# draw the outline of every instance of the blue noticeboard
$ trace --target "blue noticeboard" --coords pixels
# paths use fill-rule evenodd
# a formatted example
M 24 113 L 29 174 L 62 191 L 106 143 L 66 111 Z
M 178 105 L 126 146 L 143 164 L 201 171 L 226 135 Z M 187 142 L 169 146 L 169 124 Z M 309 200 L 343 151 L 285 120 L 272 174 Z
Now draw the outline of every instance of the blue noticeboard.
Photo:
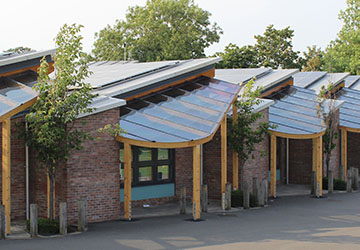
M 174 182 L 169 184 L 151 185 L 147 186 L 133 187 L 131 192 L 132 200 L 140 200 L 165 197 L 170 197 L 175 195 L 174 188 L 175 190 Z M 120 201 L 123 202 L 124 200 L 124 192 L 123 187 L 120 191 Z

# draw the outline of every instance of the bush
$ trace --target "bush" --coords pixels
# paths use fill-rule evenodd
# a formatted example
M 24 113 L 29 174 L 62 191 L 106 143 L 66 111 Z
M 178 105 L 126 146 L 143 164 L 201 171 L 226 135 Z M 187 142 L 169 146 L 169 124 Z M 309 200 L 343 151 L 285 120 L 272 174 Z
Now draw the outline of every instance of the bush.
M 233 191 L 232 190 L 231 197 L 231 206 L 234 207 L 243 207 L 243 191 L 237 190 Z M 256 207 L 257 205 L 257 200 L 255 196 L 256 195 L 250 194 L 250 207 Z
M 57 220 L 51 221 L 50 219 L 46 218 L 38 218 L 38 233 L 41 234 L 45 235 L 54 234 L 58 234 L 59 232 L 59 221 Z M 29 232 L 30 230 L 30 220 L 27 220 L 26 223 L 26 227 Z
M 343 191 L 346 190 L 346 182 L 340 179 L 334 179 L 334 190 L 339 190 Z M 329 178 L 325 177 L 323 179 L 323 189 L 327 190 L 328 188 L 328 179 Z

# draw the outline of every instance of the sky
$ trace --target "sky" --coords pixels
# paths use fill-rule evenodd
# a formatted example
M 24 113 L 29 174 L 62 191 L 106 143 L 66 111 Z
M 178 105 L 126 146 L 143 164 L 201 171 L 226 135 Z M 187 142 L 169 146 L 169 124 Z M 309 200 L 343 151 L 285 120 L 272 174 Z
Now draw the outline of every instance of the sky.
M 220 42 L 212 45 L 204 51 L 208 56 L 224 49 L 227 44 L 234 43 L 240 46 L 254 44 L 254 35 L 263 34 L 268 25 L 274 24 L 276 29 L 282 29 L 288 26 L 295 31 L 293 41 L 294 50 L 305 51 L 307 46 L 316 45 L 325 49 L 329 42 L 335 39 L 343 24 L 338 18 L 339 11 L 346 8 L 346 0 L 194 0 L 199 7 L 208 11 L 212 14 L 211 21 L 216 23 L 222 28 L 224 33 L 221 37 Z M 128 6 L 145 5 L 146 0 L 103 0 L 99 1 L 69 0 L 54 1 L 44 0 L 3 0 L 0 4 L 1 11 L 0 18 L 0 29 L 1 33 L 0 44 L 0 51 L 20 46 L 25 46 L 37 50 L 43 50 L 55 48 L 54 38 L 62 25 L 76 23 L 84 25 L 82 32 L 84 49 L 87 53 L 91 51 L 94 41 L 94 34 L 108 25 L 113 25 L 117 19 L 124 19 Z

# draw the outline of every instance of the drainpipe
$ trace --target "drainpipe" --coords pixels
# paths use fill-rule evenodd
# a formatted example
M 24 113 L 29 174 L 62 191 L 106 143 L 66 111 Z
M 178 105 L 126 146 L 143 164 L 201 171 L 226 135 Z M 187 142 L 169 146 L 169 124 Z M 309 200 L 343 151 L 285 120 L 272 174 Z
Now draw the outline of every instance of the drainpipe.
M 29 148 L 26 143 L 25 146 L 25 160 L 26 178 L 26 219 L 28 220 L 30 218 L 29 213 L 29 194 Z M 28 129 L 28 123 L 26 121 L 25 125 L 27 131 Z
M 286 138 L 286 184 L 289 184 L 289 138 Z

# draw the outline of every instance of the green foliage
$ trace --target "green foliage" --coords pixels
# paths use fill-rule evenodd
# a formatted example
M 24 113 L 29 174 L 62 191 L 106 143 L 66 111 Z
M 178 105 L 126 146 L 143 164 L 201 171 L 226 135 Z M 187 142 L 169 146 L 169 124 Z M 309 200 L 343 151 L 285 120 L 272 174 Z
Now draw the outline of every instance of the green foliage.
M 306 72 L 307 71 L 322 71 L 324 66 L 324 52 L 320 50 L 322 49 L 316 47 L 316 45 L 311 46 L 313 47 L 309 47 L 308 45 L 307 49 L 308 51 L 303 53 L 304 55 L 304 60 L 303 64 L 304 64 L 302 71 Z
M 33 51 L 32 49 L 28 47 L 24 47 L 20 46 L 20 47 L 11 48 L 4 51 L 5 52 L 12 52 L 17 54 L 21 54 L 27 52 Z
M 38 233 L 42 235 L 46 235 L 59 234 L 59 220 L 52 220 L 44 218 L 38 218 Z M 26 227 L 29 232 L 30 230 L 30 220 L 27 220 L 26 223 Z
M 216 63 L 216 68 L 224 69 L 233 68 L 253 68 L 257 67 L 257 53 L 254 47 L 249 45 L 248 46 L 244 46 L 240 48 L 236 45 L 231 43 L 230 44 L 226 46 L 224 52 L 218 52 L 213 56 L 221 56 L 223 60 L 217 64 Z
M 334 190 L 338 190 L 345 191 L 346 189 L 346 185 L 347 185 L 346 181 L 344 181 L 340 179 L 334 179 Z M 329 178 L 325 177 L 323 179 L 323 189 L 327 190 L 328 188 L 328 179 Z
M 124 133 L 126 133 L 126 131 L 120 127 L 120 124 L 116 123 L 118 124 L 108 124 L 103 127 L 104 128 L 99 128 L 98 131 L 100 133 L 107 133 L 112 136 L 115 137 L 116 137 Z
M 180 59 L 200 58 L 205 56 L 204 49 L 208 47 L 212 44 L 219 41 L 222 30 L 216 23 L 211 24 L 209 18 L 211 14 L 197 6 L 193 0 L 148 0 L 144 7 L 137 6 L 129 8 L 125 20 L 117 20 L 114 26 L 108 26 L 95 35 L 96 40 L 94 44 L 93 54 L 97 60 L 120 60 L 124 59 L 124 44 L 126 44 L 126 53 L 130 53 L 132 59 L 143 61 L 154 61 Z
M 267 122 L 258 122 L 259 119 L 263 117 L 263 113 L 254 111 L 254 107 L 262 102 L 258 97 L 261 95 L 261 88 L 257 87 L 254 91 L 253 88 L 254 80 L 251 80 L 243 86 L 242 92 L 240 96 L 240 100 L 236 101 L 235 105 L 237 106 L 238 110 L 238 117 L 234 125 L 232 122 L 232 119 L 229 119 L 229 125 L 230 130 L 228 134 L 228 143 L 230 148 L 237 152 L 243 164 L 244 164 L 249 157 L 256 149 L 255 147 L 257 143 L 261 142 L 265 137 L 269 135 L 269 129 L 274 127 Z
M 39 97 L 37 101 L 31 108 L 29 114 L 25 115 L 28 126 L 25 136 L 26 143 L 34 149 L 37 154 L 37 158 L 40 163 L 45 166 L 50 178 L 50 188 L 52 188 L 57 168 L 68 159 L 69 154 L 71 150 L 80 150 L 82 144 L 85 140 L 90 139 L 90 134 L 75 126 L 75 121 L 80 114 L 94 111 L 89 106 L 92 101 L 93 95 L 90 93 L 91 89 L 90 84 L 84 83 L 84 79 L 89 76 L 89 73 L 85 54 L 82 51 L 82 45 L 81 43 L 82 37 L 78 34 L 83 26 L 74 24 L 63 26 L 56 38 L 57 51 L 54 60 L 55 73 L 51 80 L 48 74 L 48 65 L 44 57 L 40 64 L 38 82 L 34 85 L 34 89 L 39 93 Z M 51 210 L 54 202 L 50 202 Z M 52 197 L 53 192 L 50 192 L 50 200 Z M 51 217 L 54 213 L 50 212 Z
M 338 121 L 338 114 L 336 111 L 335 99 L 331 99 L 336 97 L 331 95 L 334 89 L 334 85 L 331 83 L 326 87 L 322 86 L 317 98 L 319 103 L 318 110 L 318 115 L 323 118 L 323 123 L 326 128 L 325 133 L 323 136 L 323 152 L 326 165 L 326 169 L 328 172 L 329 168 L 330 160 L 332 152 L 336 147 L 336 143 L 334 142 L 338 137 L 338 127 L 337 129 Z
M 256 40 L 255 48 L 258 54 L 259 66 L 270 67 L 276 69 L 280 67 L 284 69 L 293 68 L 301 68 L 301 64 L 299 60 L 298 51 L 293 51 L 292 39 L 294 35 L 294 30 L 291 30 L 289 26 L 284 29 L 279 30 L 275 29 L 273 25 L 269 25 L 266 29 L 263 35 L 258 35 L 254 36 Z
M 353 74 L 360 74 L 360 0 L 347 0 L 347 6 L 346 10 L 340 12 L 339 19 L 343 21 L 343 26 L 335 40 L 330 42 L 329 46 L 327 48 L 325 58 L 325 69 L 330 72 L 350 72 Z
M 243 191 L 237 190 L 231 192 L 231 206 L 234 207 L 243 207 Z M 257 200 L 255 195 L 251 194 L 250 195 L 250 207 L 256 207 L 257 205 Z

